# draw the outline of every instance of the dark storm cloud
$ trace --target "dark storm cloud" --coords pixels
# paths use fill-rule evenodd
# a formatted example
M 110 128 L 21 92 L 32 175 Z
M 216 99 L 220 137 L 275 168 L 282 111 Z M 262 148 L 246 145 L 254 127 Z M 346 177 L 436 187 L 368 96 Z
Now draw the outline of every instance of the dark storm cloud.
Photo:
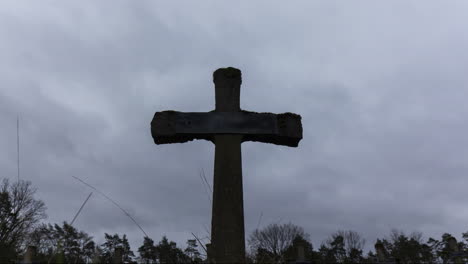
M 368 245 L 394 227 L 409 231 L 418 230 L 432 236 L 447 232 L 459 235 L 468 216 L 463 207 L 466 202 L 467 112 L 466 43 L 464 3 L 404 2 L 379 3 L 367 1 L 278 4 L 267 2 L 229 4 L 210 2 L 175 4 L 127 1 L 62 3 L 42 1 L 36 4 L 4 3 L 0 8 L 0 32 L 3 38 L 0 44 L 0 120 L 2 124 L 0 161 L 3 177 L 15 178 L 16 172 L 16 115 L 21 117 L 22 177 L 31 181 L 38 189 L 38 196 L 47 203 L 50 222 L 69 221 L 91 190 L 70 177 L 77 175 L 112 197 L 133 215 L 151 237 L 157 240 L 164 234 L 182 244 L 193 232 L 206 237 L 205 227 L 210 227 L 211 206 L 198 174 L 202 168 L 211 182 L 214 148 L 208 141 L 155 147 L 150 136 L 149 123 L 155 111 L 170 109 L 182 111 L 208 111 L 214 109 L 214 92 L 211 73 L 218 67 L 237 66 L 244 72 L 240 106 L 251 111 L 296 112 L 303 116 L 304 138 L 298 149 L 250 142 L 243 145 L 246 231 L 253 231 L 262 213 L 261 226 L 277 221 L 290 221 L 305 227 L 316 246 L 336 229 L 353 229 L 366 235 Z M 77 227 L 91 233 L 99 240 L 105 233 L 127 233 L 135 249 L 143 236 L 137 227 L 107 200 L 95 193 L 76 223 Z

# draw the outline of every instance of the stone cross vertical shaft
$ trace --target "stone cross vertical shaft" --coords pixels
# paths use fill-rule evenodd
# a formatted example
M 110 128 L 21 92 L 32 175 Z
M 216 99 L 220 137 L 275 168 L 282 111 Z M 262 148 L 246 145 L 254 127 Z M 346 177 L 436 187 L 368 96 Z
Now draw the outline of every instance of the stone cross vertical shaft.
M 249 112 L 240 109 L 240 101 L 241 71 L 234 68 L 222 68 L 214 71 L 213 78 L 215 86 L 215 92 L 216 106 L 214 111 L 204 113 L 194 112 L 187 113 L 172 111 L 157 112 L 151 123 L 151 131 L 155 144 L 181 143 L 197 139 L 209 140 L 215 144 L 215 151 L 211 240 L 212 258 L 216 263 L 240 263 L 245 262 L 245 244 L 243 198 L 242 171 L 241 143 L 247 141 L 255 141 L 297 147 L 299 142 L 302 138 L 302 131 L 301 116 L 290 113 L 278 114 Z
M 236 134 L 214 134 L 215 153 L 213 187 L 212 221 L 211 226 L 211 241 L 214 247 L 214 260 L 218 261 L 224 259 L 231 261 L 240 261 L 244 262 L 245 252 L 243 195 L 242 172 L 241 146 L 242 135 Z M 241 78 L 240 71 L 233 70 L 219 70 L 215 72 L 213 77 L 215 86 L 215 112 L 234 113 L 240 111 L 240 92 Z

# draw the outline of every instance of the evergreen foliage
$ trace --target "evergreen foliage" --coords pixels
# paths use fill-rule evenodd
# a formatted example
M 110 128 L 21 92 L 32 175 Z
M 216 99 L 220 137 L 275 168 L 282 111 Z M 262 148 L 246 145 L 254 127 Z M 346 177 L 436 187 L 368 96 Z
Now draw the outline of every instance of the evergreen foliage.
M 60 224 L 38 224 L 45 216 L 45 206 L 42 201 L 34 199 L 34 190 L 29 182 L 21 181 L 11 184 L 5 179 L 0 185 L 0 263 L 16 263 L 22 259 L 28 246 L 35 246 L 37 253 L 34 261 L 38 263 L 114 263 L 117 248 L 121 252 L 123 263 L 206 263 L 206 257 L 199 252 L 197 241 L 193 239 L 187 240 L 185 249 L 178 248 L 176 243 L 163 236 L 157 244 L 150 237 L 144 237 L 141 245 L 138 249 L 138 257 L 133 253 L 126 235 L 104 233 L 105 242 L 97 246 L 92 237 L 85 232 L 78 230 L 66 222 Z M 445 233 L 440 239 L 430 238 L 425 242 L 422 233 L 414 232 L 408 235 L 401 231 L 391 230 L 389 236 L 376 239 L 376 244 L 380 248 L 379 252 L 369 251 L 365 256 L 363 253 L 365 241 L 360 234 L 354 231 L 338 231 L 322 242 L 318 250 L 314 250 L 313 246 L 309 239 L 310 235 L 306 233 L 302 227 L 290 223 L 286 224 L 271 224 L 262 229 L 256 230 L 249 236 L 250 251 L 247 256 L 248 263 L 293 263 L 300 260 L 310 263 L 340 263 L 344 264 L 357 263 L 376 263 L 380 259 L 387 263 L 411 264 L 416 263 L 468 263 L 468 232 L 462 233 L 462 241 L 457 241 L 451 234 Z

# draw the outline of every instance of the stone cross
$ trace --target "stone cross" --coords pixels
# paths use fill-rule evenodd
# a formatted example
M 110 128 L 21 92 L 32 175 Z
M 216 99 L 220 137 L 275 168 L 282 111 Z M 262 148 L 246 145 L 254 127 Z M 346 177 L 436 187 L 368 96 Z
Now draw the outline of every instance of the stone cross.
M 212 258 L 215 263 L 245 263 L 245 246 L 244 223 L 243 196 L 241 152 L 241 143 L 247 141 L 254 141 L 296 147 L 302 138 L 301 116 L 290 113 L 277 114 L 267 113 L 258 113 L 241 110 L 240 103 L 241 70 L 229 67 L 216 70 L 213 75 L 213 79 L 215 86 L 215 97 L 216 101 L 215 110 L 208 112 L 188 112 L 166 111 L 155 113 L 151 126 L 152 136 L 156 144 L 181 143 L 197 139 L 209 140 L 215 144 L 215 155 L 214 168 L 211 242 Z

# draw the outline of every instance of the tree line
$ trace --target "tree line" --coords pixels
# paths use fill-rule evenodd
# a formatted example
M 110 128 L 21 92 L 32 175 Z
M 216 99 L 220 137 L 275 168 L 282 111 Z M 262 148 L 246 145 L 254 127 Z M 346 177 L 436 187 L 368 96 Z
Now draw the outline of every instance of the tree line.
M 59 224 L 41 223 L 46 217 L 46 207 L 43 202 L 34 198 L 35 190 L 29 181 L 18 181 L 11 184 L 7 178 L 0 183 L 0 263 L 17 263 L 23 260 L 28 248 L 34 247 L 34 263 L 115 263 L 115 258 L 118 252 L 120 259 L 125 263 L 203 263 L 196 239 L 188 239 L 184 249 L 178 247 L 176 243 L 164 236 L 156 245 L 150 237 L 144 237 L 142 245 L 138 248 L 136 254 L 131 248 L 125 234 L 104 234 L 105 243 L 97 244 L 90 235 L 83 231 L 78 230 L 67 222 Z
M 105 242 L 99 245 L 95 243 L 91 237 L 83 231 L 79 231 L 65 222 L 61 226 L 57 224 L 53 225 L 42 225 L 32 233 L 33 239 L 28 244 L 36 247 L 37 251 L 35 258 L 36 261 L 42 263 L 116 263 L 116 256 L 123 263 L 202 263 L 201 255 L 198 250 L 198 246 L 195 240 L 188 239 L 186 249 L 179 248 L 175 242 L 169 241 L 165 235 L 156 245 L 150 237 L 144 237 L 143 243 L 138 249 L 136 253 L 132 251 L 125 233 L 121 236 L 118 234 L 104 234 Z
M 114 263 L 117 256 L 125 263 L 205 263 L 209 261 L 204 245 L 200 245 L 196 239 L 188 239 L 185 246 L 180 247 L 164 235 L 157 243 L 149 237 L 144 237 L 136 252 L 132 250 L 125 234 L 104 234 L 104 243 L 98 245 L 90 235 L 83 231 L 78 230 L 67 222 L 51 224 L 40 222 L 46 218 L 46 207 L 43 202 L 34 198 L 35 190 L 28 181 L 19 181 L 11 183 L 5 178 L 0 185 L 0 263 L 18 263 L 23 259 L 28 248 L 33 246 L 35 250 L 34 262 L 39 263 Z M 468 263 L 468 232 L 462 234 L 462 241 L 457 241 L 451 234 L 445 233 L 438 239 L 432 238 L 424 239 L 422 233 L 414 232 L 409 234 L 393 229 L 388 236 L 372 241 L 375 251 L 364 252 L 366 240 L 357 232 L 349 230 L 334 232 L 315 249 L 310 240 L 310 236 L 302 227 L 289 223 L 283 224 L 273 223 L 263 228 L 255 230 L 248 236 L 247 263 L 356 263 Z
M 463 241 L 456 242 L 455 237 L 447 233 L 443 234 L 440 239 L 431 238 L 424 240 L 421 231 L 408 234 L 394 228 L 387 237 L 376 239 L 374 245 L 375 251 L 364 252 L 365 240 L 357 231 L 338 231 L 332 234 L 315 249 L 309 239 L 309 235 L 300 227 L 290 223 L 287 224 L 271 224 L 264 228 L 253 232 L 249 237 L 250 253 L 247 260 L 251 263 L 294 263 L 299 259 L 304 263 L 341 263 L 345 264 L 358 263 L 400 263 L 405 264 L 428 263 L 468 263 L 468 231 L 462 234 Z M 302 254 L 298 254 L 299 248 Z

